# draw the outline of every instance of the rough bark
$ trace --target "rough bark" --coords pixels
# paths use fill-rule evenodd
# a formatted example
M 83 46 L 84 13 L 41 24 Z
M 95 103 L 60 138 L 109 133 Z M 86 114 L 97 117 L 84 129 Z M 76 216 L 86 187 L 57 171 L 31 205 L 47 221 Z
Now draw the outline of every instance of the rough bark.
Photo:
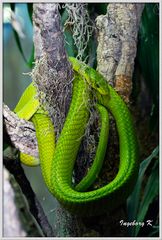
M 109 4 L 107 10 L 107 14 L 97 17 L 97 25 L 99 34 L 98 37 L 98 46 L 97 51 L 98 71 L 102 73 L 110 84 L 113 85 L 126 102 L 129 102 L 129 98 L 132 90 L 132 76 L 134 68 L 134 60 L 136 56 L 137 42 L 137 38 L 140 20 L 144 5 L 140 3 L 135 4 L 133 3 L 121 4 L 114 3 L 116 4 Z
M 31 231 L 31 227 L 33 227 L 34 222 L 32 216 L 34 217 L 40 227 L 41 230 L 43 234 L 43 236 L 51 237 L 55 236 L 55 235 L 51 226 L 49 223 L 47 218 L 34 192 L 33 191 L 29 182 L 25 175 L 24 171 L 22 167 L 18 158 L 13 157 L 12 159 L 7 157 L 4 157 L 4 165 L 6 168 L 14 177 L 26 199 L 28 203 L 29 210 L 32 215 L 30 216 L 29 217 L 29 213 L 25 216 L 28 211 L 25 204 L 21 210 L 23 209 L 24 211 L 24 215 L 23 220 L 27 221 L 28 218 L 28 223 L 30 225 L 27 231 L 27 227 L 26 230 L 29 235 L 29 228 Z M 16 194 L 19 195 L 20 192 L 17 185 L 15 189 L 15 185 L 13 189 L 14 189 Z M 38 228 L 37 231 L 33 229 L 33 234 L 37 234 L 38 237 L 42 234 L 38 233 Z M 19 205 L 19 211 L 21 206 L 22 205 Z
M 3 117 L 5 127 L 8 134 L 9 135 L 13 146 L 18 149 L 22 152 L 27 154 L 31 154 L 33 156 L 38 157 L 38 149 L 35 131 L 35 129 L 32 123 L 23 119 L 18 118 L 16 114 L 9 109 L 7 105 L 3 104 Z M 4 138 L 6 134 L 7 133 L 4 133 Z
M 24 237 L 26 236 L 26 232 L 23 230 L 19 220 L 19 216 L 18 209 L 16 208 L 14 200 L 15 196 L 14 192 L 11 185 L 9 181 L 9 174 L 5 168 L 4 167 L 3 182 L 3 191 L 4 199 L 6 200 L 3 204 L 3 212 L 5 213 L 3 219 L 3 236 L 6 237 L 11 237 L 15 236 Z M 8 208 L 12 210 L 13 211 L 8 211 Z
M 61 27 L 60 15 L 58 9 L 59 5 L 55 3 L 54 5 L 53 3 L 47 4 L 33 4 L 33 23 L 34 37 L 33 37 L 35 49 L 35 66 L 32 72 L 32 80 L 36 85 L 38 89 L 38 97 L 41 103 L 49 113 L 54 124 L 57 137 L 60 132 L 64 122 L 68 110 L 71 97 L 72 75 L 72 70 L 65 51 L 64 44 L 64 40 L 63 33 Z

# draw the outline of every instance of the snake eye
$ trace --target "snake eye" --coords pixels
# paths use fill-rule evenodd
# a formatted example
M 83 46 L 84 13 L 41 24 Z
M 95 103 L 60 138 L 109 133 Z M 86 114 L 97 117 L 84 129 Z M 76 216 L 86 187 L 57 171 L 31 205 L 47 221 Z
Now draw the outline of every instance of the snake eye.
M 100 88 L 100 87 L 98 83 L 96 83 L 96 87 L 99 88 Z

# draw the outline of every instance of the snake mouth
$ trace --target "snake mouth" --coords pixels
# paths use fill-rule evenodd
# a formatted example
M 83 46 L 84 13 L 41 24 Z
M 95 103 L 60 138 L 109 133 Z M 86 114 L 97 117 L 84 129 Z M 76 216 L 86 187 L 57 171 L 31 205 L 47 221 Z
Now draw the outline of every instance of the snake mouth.
M 103 89 L 99 88 L 97 88 L 97 90 L 100 94 L 105 96 L 108 95 L 109 95 L 109 93 Z

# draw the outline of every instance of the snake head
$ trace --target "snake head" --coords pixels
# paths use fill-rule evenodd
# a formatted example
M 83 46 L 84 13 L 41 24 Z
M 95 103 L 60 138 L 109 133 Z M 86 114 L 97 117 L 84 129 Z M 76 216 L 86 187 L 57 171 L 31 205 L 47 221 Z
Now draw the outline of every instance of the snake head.
M 85 79 L 89 85 L 102 95 L 109 95 L 109 89 L 108 84 L 105 79 L 102 75 L 92 68 L 90 67 L 86 64 L 73 57 L 69 57 L 69 59 L 72 65 L 74 71 L 78 72 L 81 76 L 85 78 Z
M 87 81 L 92 87 L 93 88 L 98 91 L 101 95 L 109 95 L 109 89 L 108 84 L 103 76 L 98 72 L 92 68 L 88 67 L 85 70 L 85 77 Z

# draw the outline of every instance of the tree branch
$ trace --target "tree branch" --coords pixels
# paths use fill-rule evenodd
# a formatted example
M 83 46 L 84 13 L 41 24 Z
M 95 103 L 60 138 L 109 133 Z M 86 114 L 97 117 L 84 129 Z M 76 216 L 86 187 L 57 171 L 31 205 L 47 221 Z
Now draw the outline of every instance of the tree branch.
M 18 118 L 16 114 L 9 109 L 7 105 L 3 104 L 3 117 L 4 123 L 3 121 L 4 128 L 3 126 L 4 132 L 4 142 L 9 144 L 11 146 L 16 146 L 14 147 L 20 150 L 20 151 L 33 156 L 38 157 L 38 149 L 35 131 L 34 127 L 32 123 L 23 119 Z
M 72 85 L 72 69 L 67 56 L 64 46 L 64 38 L 61 27 L 60 15 L 58 9 L 58 4 L 54 3 L 46 4 L 33 4 L 33 17 L 34 37 L 35 53 L 36 63 L 35 67 L 32 72 L 32 80 L 36 85 L 38 89 L 38 97 L 41 103 L 49 113 L 54 124 L 57 137 L 62 129 L 69 107 L 71 97 Z
M 44 235 L 45 236 L 50 237 L 54 237 L 55 235 L 52 229 L 52 228 L 48 222 L 47 218 L 34 192 L 33 191 L 29 182 L 25 175 L 24 171 L 20 163 L 20 160 L 18 159 L 11 159 L 7 157 L 4 157 L 4 162 L 3 160 L 4 165 L 8 171 L 12 174 L 19 185 L 22 191 L 26 198 L 29 205 L 29 209 L 31 213 L 34 217 L 39 225 Z
M 114 3 L 110 3 L 107 8 L 107 14 L 97 17 L 97 25 L 99 33 L 98 38 L 97 58 L 98 62 L 98 71 L 103 74 L 109 83 L 114 86 L 119 93 L 124 99 L 128 104 L 129 99 L 132 89 L 132 81 L 131 81 L 134 68 L 134 60 L 136 56 L 137 42 L 137 38 L 139 26 L 141 15 L 145 4 L 124 3 L 120 4 Z

